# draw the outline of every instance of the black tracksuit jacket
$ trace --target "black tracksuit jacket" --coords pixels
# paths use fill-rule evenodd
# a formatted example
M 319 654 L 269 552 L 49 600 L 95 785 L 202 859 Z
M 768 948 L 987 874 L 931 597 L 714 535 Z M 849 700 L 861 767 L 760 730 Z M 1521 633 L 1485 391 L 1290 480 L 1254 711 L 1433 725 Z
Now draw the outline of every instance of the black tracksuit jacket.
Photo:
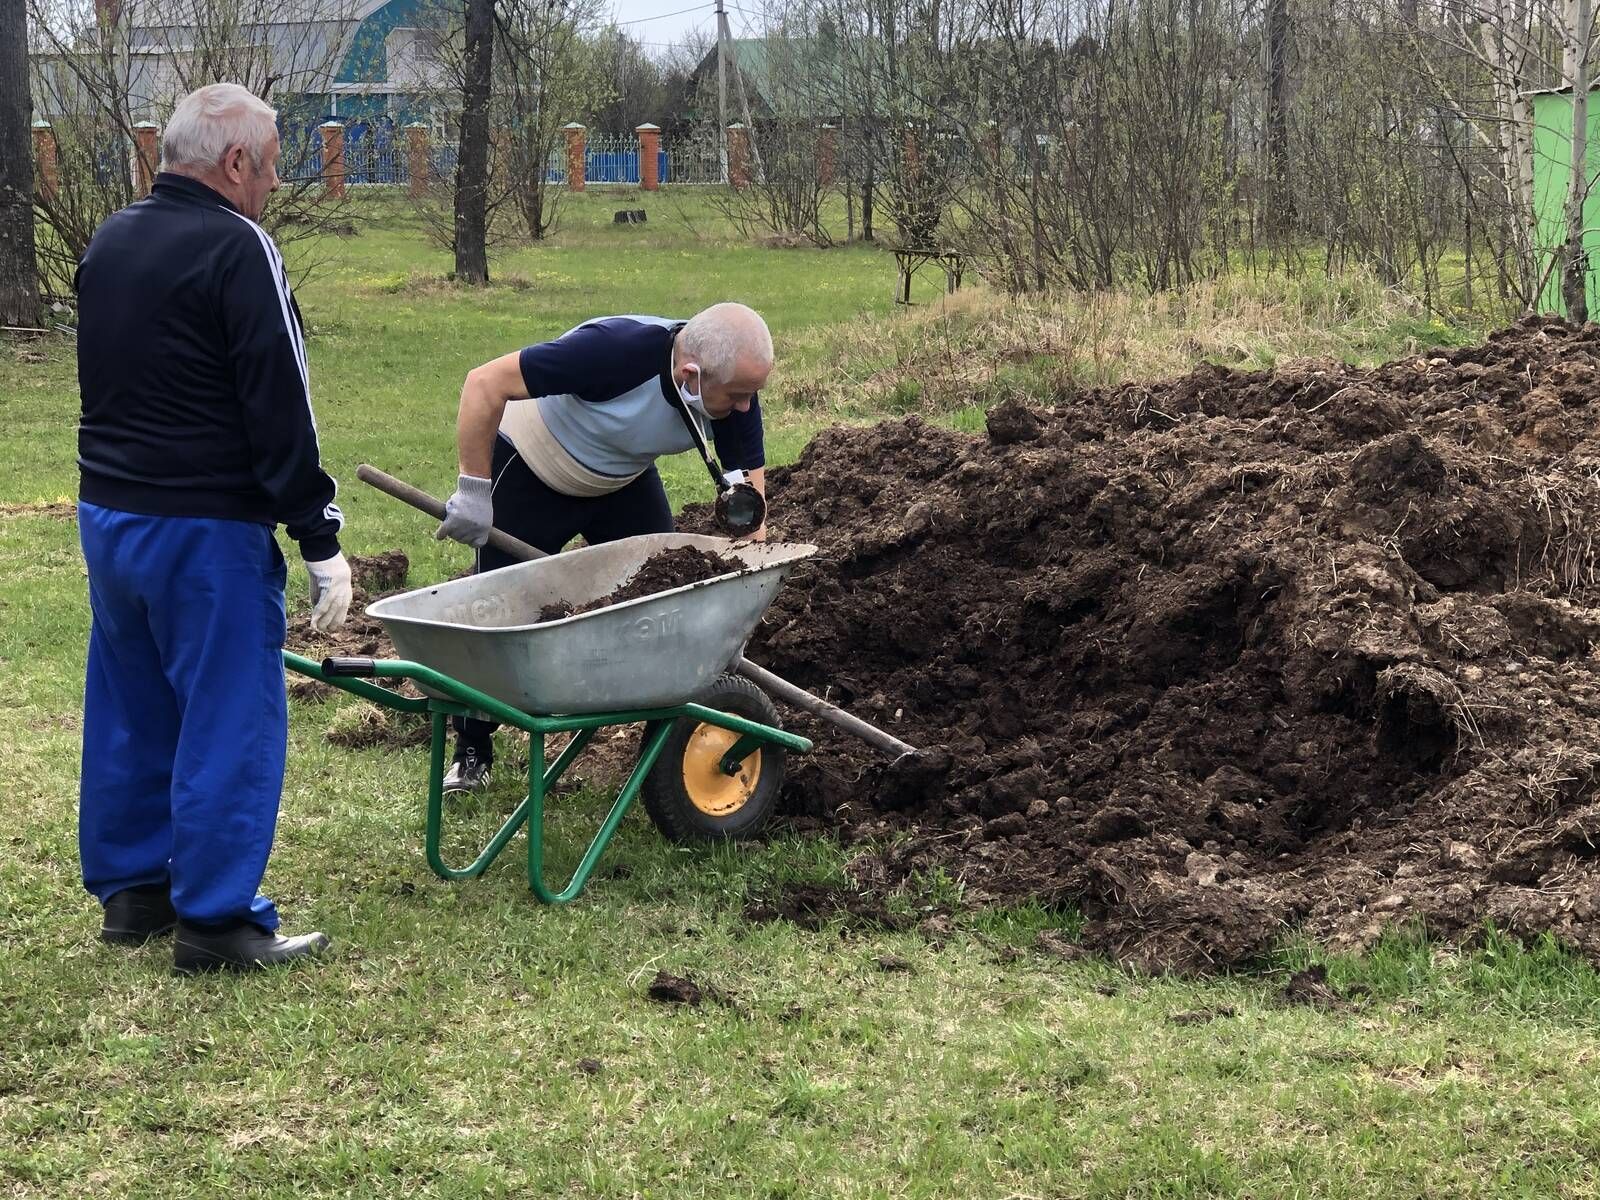
M 322 469 L 310 394 L 302 325 L 281 257 L 270 237 L 212 188 L 184 176 L 162 172 L 148 197 L 110 216 L 96 232 L 75 277 L 79 301 L 78 372 L 83 407 L 79 435 L 80 498 L 94 505 L 148 515 L 219 518 L 285 526 L 309 562 L 337 555 L 342 515 L 334 501 L 337 484 Z

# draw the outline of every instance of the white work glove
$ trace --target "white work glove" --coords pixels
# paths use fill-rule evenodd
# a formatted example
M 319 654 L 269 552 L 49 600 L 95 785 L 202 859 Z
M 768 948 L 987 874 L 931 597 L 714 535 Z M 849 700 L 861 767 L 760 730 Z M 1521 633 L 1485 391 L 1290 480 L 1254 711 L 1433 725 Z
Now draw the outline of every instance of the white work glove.
M 458 476 L 457 489 L 445 504 L 446 514 L 435 534 L 437 540 L 451 539 L 476 547 L 484 546 L 493 525 L 492 485 L 491 479 L 463 474 Z
M 352 581 L 351 570 L 342 552 L 329 559 L 305 563 L 310 579 L 311 625 L 318 633 L 330 633 L 344 624 L 352 598 Z

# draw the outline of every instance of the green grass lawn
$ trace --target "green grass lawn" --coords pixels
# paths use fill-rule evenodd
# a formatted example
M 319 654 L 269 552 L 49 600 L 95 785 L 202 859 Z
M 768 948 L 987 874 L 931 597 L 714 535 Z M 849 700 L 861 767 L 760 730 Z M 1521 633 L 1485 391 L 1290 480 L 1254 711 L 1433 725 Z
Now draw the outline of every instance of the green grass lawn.
M 956 910 L 944 934 L 749 924 L 744 900 L 784 880 L 839 881 L 850 852 L 825 840 L 783 838 L 757 848 L 672 848 L 634 811 L 589 892 L 566 909 L 533 903 L 513 851 L 477 882 L 443 883 L 422 862 L 424 752 L 339 751 L 322 738 L 340 703 L 293 705 L 288 779 L 268 886 L 293 929 L 323 928 L 335 938 L 334 957 L 317 967 L 246 979 L 172 979 L 165 944 L 130 953 L 96 943 L 97 910 L 78 885 L 74 817 L 80 695 L 88 616 L 74 523 L 47 504 L 73 496 L 75 398 L 70 343 L 0 344 L 0 652 L 7 733 L 0 745 L 10 826 L 0 872 L 0 1196 L 1434 1197 L 1600 1195 L 1600 979 L 1554 947 L 1519 948 L 1493 938 L 1465 953 L 1398 936 L 1362 957 L 1336 958 L 1292 942 L 1256 975 L 1201 982 L 1130 977 L 1099 961 L 1065 961 L 1035 944 L 1041 931 L 1071 937 L 1072 913 L 965 910 L 958 880 L 936 879 L 890 903 L 915 920 L 934 904 Z M 392 204 L 375 204 L 385 221 L 325 247 L 325 270 L 302 291 L 324 456 L 341 479 L 351 552 L 405 548 L 418 584 L 462 570 L 467 552 L 431 541 L 429 523 L 354 481 L 354 464 L 369 460 L 440 494 L 454 479 L 453 412 L 462 374 L 478 362 L 608 312 L 688 313 L 712 299 L 743 299 L 768 314 L 782 361 L 768 407 L 773 461 L 791 459 L 820 422 L 871 417 L 852 389 L 920 402 L 921 334 L 981 330 L 1000 319 L 981 304 L 892 312 L 893 261 L 873 247 L 769 251 L 727 237 L 701 198 L 594 191 L 572 204 L 554 241 L 497 260 L 497 285 L 472 293 L 442 282 L 449 265 Z M 1456 334 L 1355 312 L 1346 326 L 1240 344 L 1245 365 L 1303 345 L 1377 358 Z M 570 865 L 604 810 L 601 796 L 557 800 L 550 822 L 554 861 Z M 1290 1006 L 1278 996 L 1288 972 L 1316 960 L 1347 1002 L 1330 1009 Z M 1069 378 L 1056 355 L 976 367 L 972 378 L 1022 387 Z M 700 1008 L 663 1008 L 644 994 L 661 968 L 718 989 Z M 504 771 L 492 794 L 459 812 L 470 833 L 515 803 L 516 780 Z M 682 457 L 665 471 L 676 500 L 704 498 L 698 465 Z M 647 227 L 611 226 L 611 209 L 644 204 Z M 949 391 L 939 410 L 969 425 L 977 412 Z

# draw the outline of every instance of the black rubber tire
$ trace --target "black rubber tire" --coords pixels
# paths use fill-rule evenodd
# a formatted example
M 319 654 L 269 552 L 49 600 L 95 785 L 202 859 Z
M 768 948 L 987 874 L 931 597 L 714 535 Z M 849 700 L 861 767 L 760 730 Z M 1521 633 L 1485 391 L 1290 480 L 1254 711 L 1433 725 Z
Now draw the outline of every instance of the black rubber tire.
M 656 763 L 642 784 L 641 795 L 647 814 L 665 837 L 674 842 L 740 840 L 755 837 L 761 832 L 777 808 L 785 769 L 785 750 L 769 743 L 760 747 L 760 774 L 752 794 L 738 809 L 722 817 L 699 809 L 690 798 L 684 776 L 684 755 L 690 740 L 701 723 L 684 717 L 674 722 Z M 764 691 L 743 677 L 725 673 L 694 700 L 698 704 L 780 728 L 776 707 Z

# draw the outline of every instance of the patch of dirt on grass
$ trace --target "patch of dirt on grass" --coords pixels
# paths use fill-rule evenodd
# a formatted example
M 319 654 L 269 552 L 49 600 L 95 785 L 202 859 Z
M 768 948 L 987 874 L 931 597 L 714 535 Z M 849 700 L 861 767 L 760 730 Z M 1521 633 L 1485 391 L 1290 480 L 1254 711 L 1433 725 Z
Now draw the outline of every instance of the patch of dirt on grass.
M 1177 380 L 1058 396 L 1049 404 L 996 408 L 983 435 L 953 432 L 915 419 L 819 434 L 795 465 L 770 472 L 773 536 L 818 543 L 821 554 L 797 566 L 748 647 L 752 659 L 938 756 L 938 768 L 908 786 L 868 747 L 800 713 L 785 716 L 818 750 L 790 758 L 785 800 L 792 813 L 869 848 L 877 887 L 940 869 L 962 880 L 969 898 L 1078 906 L 1087 945 L 1143 969 L 1200 972 L 1254 962 L 1291 926 L 1338 948 L 1364 947 L 1388 925 L 1421 923 L 1438 935 L 1472 937 L 1486 919 L 1522 936 L 1549 932 L 1600 960 L 1600 561 L 1600 330 L 1530 318 L 1476 346 L 1366 369 L 1313 360 L 1255 373 L 1207 366 Z
M 41 502 L 10 503 L 0 504 L 0 518 L 29 517 L 41 517 L 50 519 L 76 521 L 77 505 L 71 502 Z
M 286 647 L 291 651 L 320 662 L 323 658 L 335 656 L 387 658 L 395 656 L 394 648 L 381 624 L 365 614 L 365 607 L 378 600 L 406 589 L 410 561 L 403 551 L 396 549 L 368 556 L 349 556 L 353 586 L 353 595 L 346 622 L 340 629 L 327 634 L 314 630 L 309 624 L 309 608 L 303 608 L 291 616 Z
M 782 920 L 813 931 L 822 929 L 836 921 L 851 929 L 900 930 L 909 927 L 911 923 L 907 918 L 890 912 L 879 898 L 835 885 L 788 883 L 748 899 L 744 911 L 745 919 L 756 924 Z
M 362 700 L 340 708 L 330 723 L 325 736 L 330 744 L 351 749 L 380 748 L 394 750 L 428 745 L 431 737 L 429 722 L 422 716 L 385 708 Z
M 397 549 L 366 556 L 352 556 L 349 560 L 354 585 L 371 598 L 367 602 L 406 589 L 409 570 L 409 558 L 403 551 Z

